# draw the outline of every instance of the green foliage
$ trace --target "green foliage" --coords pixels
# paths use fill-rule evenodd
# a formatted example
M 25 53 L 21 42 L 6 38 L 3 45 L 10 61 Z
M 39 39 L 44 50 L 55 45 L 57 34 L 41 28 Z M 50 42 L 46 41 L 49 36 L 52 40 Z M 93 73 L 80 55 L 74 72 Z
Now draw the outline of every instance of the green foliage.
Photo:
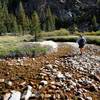
M 10 49 L 1 49 L 0 52 L 0 58 L 5 57 L 23 57 L 28 56 L 32 57 L 39 56 L 45 54 L 46 54 L 47 50 L 46 48 L 40 47 L 36 46 L 38 47 L 31 47 L 31 48 L 24 46 L 26 47 L 22 46 L 24 47 L 13 47 Z
M 0 19 L 3 19 L 1 20 L 0 21 L 0 36 L 2 32 L 3 33 L 6 33 L 7 31 L 5 24 L 4 18 L 5 20 L 4 12 L 1 2 L 0 3 Z
M 51 31 L 62 28 L 62 27 L 70 29 L 69 30 L 71 34 L 75 33 L 75 35 L 77 30 L 78 32 L 78 26 L 82 31 L 81 26 L 82 25 L 84 29 L 82 30 L 84 31 L 86 26 L 84 25 L 88 22 L 90 22 L 88 26 L 87 30 L 91 31 L 97 31 L 97 30 L 99 27 L 100 22 L 99 21 L 99 10 L 100 0 L 96 0 L 96 2 L 95 3 L 97 7 L 96 8 L 97 9 L 95 13 L 95 8 L 94 6 L 94 9 L 90 9 L 86 7 L 81 8 L 85 10 L 82 11 L 81 9 L 74 9 L 75 5 L 79 5 L 75 4 L 75 0 L 72 0 L 70 3 L 69 1 L 67 2 L 71 4 L 70 8 L 71 8 L 70 10 L 73 16 L 67 21 L 67 16 L 65 19 L 64 15 L 61 19 L 60 16 L 62 15 L 58 15 L 61 13 L 54 13 L 56 12 L 56 8 L 55 11 L 51 11 L 53 10 L 52 7 L 54 6 L 50 5 L 46 6 L 41 8 L 40 10 L 38 9 L 33 13 L 31 13 L 33 7 L 32 6 L 30 10 L 26 5 L 27 5 L 25 1 L 26 0 L 0 0 L 0 19 L 3 19 L 1 20 L 0 21 L 0 34 L 3 33 L 17 33 L 17 35 L 25 35 L 30 33 L 35 36 L 35 40 L 37 40 L 40 35 L 41 34 L 37 34 L 41 31 L 41 26 L 43 31 L 47 31 L 49 33 L 48 31 L 52 32 Z M 60 35 L 62 33 L 56 32 L 58 33 L 54 32 L 54 36 L 56 34 Z M 28 3 L 32 2 L 33 1 L 29 0 Z M 38 12 L 36 11 L 40 11 L 40 13 Z M 50 35 L 48 34 L 49 37 L 51 34 L 51 32 Z M 61 8 L 62 9 L 60 6 L 59 9 Z M 91 33 L 95 34 L 93 32 Z M 37 2 L 39 2 L 38 0 Z M 73 11 L 72 9 L 73 7 Z M 89 34 L 91 34 L 90 32 Z M 97 32 L 96 34 L 98 34 Z M 28 12 L 25 12 L 26 11 Z
M 88 35 L 93 36 L 100 36 L 100 31 L 95 31 L 97 32 L 91 31 L 93 32 L 88 32 L 80 33 L 82 32 L 77 32 L 74 34 L 78 35 L 82 34 L 88 36 Z
M 27 35 L 25 36 L 19 36 L 21 37 L 17 36 L 4 36 L 0 37 L 0 58 L 3 57 L 16 57 L 31 56 L 31 57 L 34 56 L 32 57 L 45 54 L 47 52 L 47 48 L 42 47 L 38 44 L 34 44 L 29 42 L 26 42 L 26 43 L 22 41 L 26 39 L 27 40 L 31 38 L 31 36 Z
M 1 20 L 0 21 L 0 33 L 4 33 L 9 32 L 7 33 L 14 32 L 18 32 L 17 22 L 16 21 L 16 17 L 13 15 L 8 13 L 8 9 L 6 5 L 5 4 L 1 5 L 0 3 L 0 19 L 3 19 Z
M 100 30 L 95 32 L 96 34 L 96 35 L 100 36 Z
M 56 30 L 49 32 L 42 32 L 41 31 L 40 36 L 43 37 L 56 36 L 65 36 L 69 35 L 69 31 L 66 31 L 68 30 L 61 28 L 63 29 L 57 30 Z
M 38 40 L 40 31 L 41 31 L 40 22 L 38 15 L 35 10 L 33 13 L 31 22 L 30 27 L 30 32 L 31 30 L 30 34 L 35 36 L 35 41 L 37 41 Z
M 34 57 L 40 55 L 38 56 L 45 54 L 46 54 L 47 49 L 42 47 L 38 47 L 40 46 L 38 45 L 34 47 L 35 46 L 31 47 L 29 46 L 24 44 L 23 46 L 17 47 L 13 49 L 9 52 L 8 51 L 8 55 L 6 56 L 15 57 L 23 57 L 27 56 Z
M 94 15 L 92 19 L 93 28 L 95 31 L 98 24 L 97 23 L 96 16 Z
M 16 21 L 16 17 L 14 15 L 8 14 L 7 18 L 5 20 L 5 25 L 7 29 L 7 31 L 8 33 L 15 32 L 15 33 L 18 32 L 18 26 Z
M 88 35 L 87 39 L 87 43 L 92 44 L 100 45 L 100 38 L 99 37 L 95 38 L 97 37 L 89 37 Z
M 8 13 L 8 9 L 6 5 L 4 3 L 3 7 L 4 19 L 4 25 L 6 26 L 7 30 L 7 32 L 10 32 L 11 26 L 11 24 L 10 26 L 11 21 L 10 17 Z
M 25 14 L 24 8 L 23 7 L 22 2 L 20 2 L 19 11 L 18 17 L 19 31 L 21 32 L 22 30 L 22 35 L 25 35 L 25 32 L 28 31 L 29 27 L 29 22 L 28 18 Z
M 11 27 L 12 31 L 10 32 L 18 32 L 18 26 L 16 18 L 14 15 L 10 15 L 12 20 L 11 25 L 12 29 Z
M 99 17 L 100 17 L 99 13 L 100 11 L 99 6 L 100 8 L 100 0 L 96 0 L 94 4 L 95 5 L 96 5 L 93 9 L 92 5 L 89 9 L 89 7 L 82 6 L 81 8 L 81 1 L 77 0 L 68 0 L 67 3 L 66 7 L 63 8 L 61 4 L 60 6 L 59 3 L 55 4 L 49 4 L 46 6 L 42 5 L 43 2 L 45 5 L 44 1 L 38 0 L 34 2 L 35 4 L 35 2 L 40 4 L 40 7 L 36 7 L 30 6 L 28 8 L 28 4 L 33 3 L 33 0 L 0 0 L 0 19 L 2 19 L 0 22 L 0 33 L 13 32 L 17 32 L 18 30 L 20 35 L 25 35 L 25 34 L 30 32 L 31 31 L 31 34 L 34 34 L 34 32 L 32 32 L 34 30 L 32 25 L 29 24 L 34 23 L 30 21 L 32 15 L 32 11 L 35 10 L 39 13 L 39 17 L 41 18 L 41 26 L 43 31 L 52 31 L 56 29 L 65 28 L 69 28 L 69 30 L 72 34 L 73 33 L 77 30 L 77 26 L 79 27 L 81 31 L 83 31 L 84 31 L 86 26 L 84 25 L 86 24 L 89 22 L 90 22 L 87 29 L 89 31 L 95 31 L 99 28 L 96 26 L 99 26 L 100 24 Z M 68 18 L 66 17 L 67 13 L 67 8 L 70 8 L 70 12 L 72 13 L 72 17 Z M 17 17 L 18 18 L 12 18 L 11 16 L 13 15 Z M 85 28 L 82 30 L 81 28 L 82 25 Z M 58 12 L 58 8 L 55 7 L 58 6 L 59 6 L 59 10 Z M 83 4 L 83 6 L 85 2 L 86 3 L 89 1 L 85 1 Z M 87 6 L 90 6 L 90 4 L 87 4 Z M 53 12 L 53 8 L 55 8 L 54 10 Z M 62 11 L 60 14 L 60 10 Z M 53 0 L 52 3 L 54 2 Z M 37 3 L 36 5 L 38 5 Z M 61 10 L 63 9 L 63 11 Z M 64 11 L 65 9 L 65 13 Z M 31 29 L 30 28 L 31 25 Z M 48 4 L 48 1 L 47 2 Z M 34 8 L 36 9 L 33 9 Z M 79 9 L 80 8 L 82 9 Z M 70 13 L 69 14 L 70 16 Z M 63 15 L 65 16 L 62 16 Z
M 96 2 L 99 7 L 100 5 L 100 0 L 96 0 L 98 1 Z
M 69 30 L 71 34 L 75 34 L 77 30 L 78 30 L 76 25 L 74 24 L 70 26 L 69 29 Z
M 46 13 L 46 22 L 44 24 L 45 29 L 44 27 L 45 31 L 51 31 L 55 29 L 55 17 L 52 13 L 50 7 L 48 7 Z

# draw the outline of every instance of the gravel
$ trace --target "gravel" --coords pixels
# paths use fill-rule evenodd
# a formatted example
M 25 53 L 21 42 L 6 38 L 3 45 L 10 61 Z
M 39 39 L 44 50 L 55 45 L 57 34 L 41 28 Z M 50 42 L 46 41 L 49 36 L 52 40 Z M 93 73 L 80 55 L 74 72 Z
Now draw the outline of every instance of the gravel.
M 64 53 L 58 52 L 57 52 L 60 56 L 52 54 L 46 56 L 35 58 L 24 58 L 14 59 L 0 60 L 0 68 L 1 66 L 0 73 L 0 92 L 1 98 L 3 95 L 4 100 L 18 100 L 22 99 L 27 100 L 50 100 L 48 99 L 55 100 L 99 100 L 100 94 L 100 55 L 97 55 L 97 52 L 99 52 L 100 48 L 99 46 L 87 45 L 85 51 L 83 55 L 80 55 L 77 47 L 76 44 L 73 46 L 74 45 L 69 43 L 67 44 L 73 47 L 73 51 L 74 52 L 70 53 L 65 52 L 65 48 L 62 52 Z

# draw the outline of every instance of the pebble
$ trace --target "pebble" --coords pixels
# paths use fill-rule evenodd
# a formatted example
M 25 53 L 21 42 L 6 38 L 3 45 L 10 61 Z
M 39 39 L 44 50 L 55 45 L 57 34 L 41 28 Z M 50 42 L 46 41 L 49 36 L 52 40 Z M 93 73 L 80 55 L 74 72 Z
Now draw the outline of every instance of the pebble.
M 77 100 L 86 100 L 82 97 L 78 97 Z
M 55 81 L 53 81 L 49 83 L 54 84 L 55 84 Z
M 39 85 L 39 89 L 42 89 L 43 86 L 41 85 Z
M 98 91 L 98 89 L 95 84 L 92 83 L 89 87 L 88 89 L 92 92 L 97 91 Z
M 76 87 L 76 83 L 74 81 L 70 80 L 70 84 L 71 84 Z
M 55 85 L 51 85 L 50 88 L 52 89 L 56 89 L 56 86 Z
M 50 98 L 52 96 L 49 94 L 45 94 L 45 98 Z
M 57 78 L 61 79 L 65 79 L 65 77 L 59 70 L 57 73 Z
M 86 97 L 86 99 L 84 100 L 93 100 L 92 97 Z
M 19 85 L 24 86 L 25 86 L 26 82 L 23 82 Z
M 65 56 L 60 58 L 56 60 L 55 60 L 53 64 L 48 61 L 45 61 L 45 64 L 40 68 L 40 72 L 36 77 L 39 81 L 37 82 L 40 82 L 36 84 L 36 88 L 35 86 L 32 92 L 32 87 L 29 85 L 28 85 L 26 90 L 23 91 L 21 99 L 23 99 L 27 100 L 31 97 L 32 98 L 38 99 L 40 96 L 42 99 L 43 100 L 47 99 L 56 100 L 64 100 L 66 97 L 66 100 L 71 96 L 74 95 L 79 99 L 77 100 L 92 100 L 92 97 L 89 96 L 84 99 L 83 97 L 84 93 L 93 92 L 97 92 L 100 88 L 98 82 L 100 79 L 99 74 L 100 76 L 100 68 L 97 67 L 100 65 L 99 59 L 94 56 L 92 56 L 88 53 L 87 55 L 87 53 L 81 56 L 76 54 L 74 55 L 76 56 Z M 7 100 L 12 94 L 12 97 L 8 100 L 19 100 L 20 98 L 21 93 L 17 91 L 13 91 L 10 93 L 6 93 L 4 96 L 4 100 Z M 5 79 L 0 79 L 0 83 L 4 83 L 3 82 L 9 85 L 9 86 L 13 86 L 13 85 L 12 81 L 5 81 Z M 19 65 L 23 65 L 23 59 L 18 58 L 17 62 Z M 24 87 L 27 83 L 26 81 L 19 84 Z M 31 59 L 34 61 L 35 59 L 36 58 Z M 15 98 L 14 97 L 17 95 L 19 95 Z M 25 57 L 24 60 L 26 60 Z M 73 93 L 71 92 L 72 90 L 73 92 Z M 64 94 L 65 92 L 66 94 L 66 95 Z M 18 99 L 15 99 L 17 98 L 18 96 Z M 67 94 L 68 92 L 68 96 Z
M 66 74 L 65 72 L 65 76 L 69 79 L 73 78 L 72 77 L 72 75 L 67 72 Z
M 3 100 L 7 100 L 11 97 L 11 93 L 7 93 L 3 96 Z
M 81 96 L 82 94 L 82 92 L 80 91 L 78 91 L 74 94 L 77 96 Z
M 43 80 L 39 83 L 42 85 L 47 85 L 49 83 L 45 80 Z
M 0 83 L 3 83 L 5 80 L 6 79 L 0 79 Z
M 52 69 L 53 68 L 52 64 L 48 64 L 47 66 L 46 64 L 46 67 Z
M 10 81 L 5 81 L 7 80 L 4 81 L 7 85 L 12 86 L 14 84 Z

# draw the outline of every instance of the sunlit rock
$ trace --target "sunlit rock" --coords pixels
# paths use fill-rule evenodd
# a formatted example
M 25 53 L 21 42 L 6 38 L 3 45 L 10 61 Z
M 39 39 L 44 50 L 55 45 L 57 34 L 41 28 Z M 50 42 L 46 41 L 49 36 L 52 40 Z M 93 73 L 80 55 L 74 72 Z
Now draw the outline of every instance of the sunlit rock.
M 21 96 L 21 93 L 18 91 L 13 90 L 12 92 L 11 90 L 11 97 L 7 100 L 20 100 Z
M 32 88 L 29 84 L 27 87 L 27 91 L 26 89 L 22 95 L 21 99 L 28 100 L 29 100 L 29 99 L 32 95 Z

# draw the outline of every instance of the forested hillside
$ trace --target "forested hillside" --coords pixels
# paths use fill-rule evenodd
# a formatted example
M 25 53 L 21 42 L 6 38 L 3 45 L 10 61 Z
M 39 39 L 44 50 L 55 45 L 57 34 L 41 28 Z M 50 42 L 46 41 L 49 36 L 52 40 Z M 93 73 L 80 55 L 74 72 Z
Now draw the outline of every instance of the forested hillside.
M 47 31 L 51 31 L 56 29 L 65 28 L 71 31 L 96 31 L 100 29 L 100 0 L 0 0 L 0 33 L 22 33 L 23 35 L 29 33 L 33 34 L 34 33 L 40 32 L 42 30 Z

